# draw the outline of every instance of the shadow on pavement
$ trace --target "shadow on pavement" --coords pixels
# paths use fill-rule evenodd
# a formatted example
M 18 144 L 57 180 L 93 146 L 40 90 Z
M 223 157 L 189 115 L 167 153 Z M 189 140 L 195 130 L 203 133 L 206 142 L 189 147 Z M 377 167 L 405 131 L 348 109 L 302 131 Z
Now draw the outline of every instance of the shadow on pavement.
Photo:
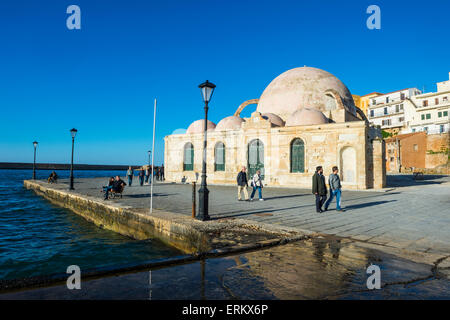
M 415 180 L 412 175 L 386 175 L 386 187 L 401 187 L 421 185 L 438 184 L 442 184 L 445 180 L 435 181 L 441 179 L 447 177 L 443 175 L 425 175 Z
M 388 201 L 379 201 L 369 202 L 353 205 L 345 206 L 344 210 L 345 209 L 347 210 L 363 208 L 368 207 L 379 205 L 391 202 L 394 202 L 398 200 L 390 200 Z

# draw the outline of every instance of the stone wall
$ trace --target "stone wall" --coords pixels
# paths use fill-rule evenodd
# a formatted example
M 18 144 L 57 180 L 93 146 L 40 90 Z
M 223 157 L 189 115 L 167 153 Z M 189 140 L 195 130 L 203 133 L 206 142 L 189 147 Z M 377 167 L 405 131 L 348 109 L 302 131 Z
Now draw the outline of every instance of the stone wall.
M 71 210 L 98 226 L 135 239 L 142 239 L 157 238 L 168 245 L 172 246 L 186 253 L 200 252 L 209 249 L 204 247 L 208 242 L 206 235 L 189 225 L 196 222 L 194 221 L 187 224 L 184 217 L 166 212 L 162 215 L 156 213 L 152 215 L 145 214 L 134 211 L 128 208 L 123 208 L 106 204 L 96 199 L 71 193 L 67 191 L 56 190 L 45 186 L 33 181 L 25 180 L 24 185 L 27 189 L 31 189 L 38 194 L 53 203 Z

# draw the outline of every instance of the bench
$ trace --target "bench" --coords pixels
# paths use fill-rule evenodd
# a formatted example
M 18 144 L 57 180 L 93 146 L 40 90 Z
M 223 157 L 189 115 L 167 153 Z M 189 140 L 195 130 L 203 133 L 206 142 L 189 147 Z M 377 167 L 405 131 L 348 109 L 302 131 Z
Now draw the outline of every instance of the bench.
M 118 198 L 120 195 L 120 198 L 122 198 L 122 194 L 124 190 L 124 185 L 123 185 L 118 189 L 120 190 L 113 190 L 113 188 L 110 192 L 110 199 L 111 197 L 114 198 Z
M 108 199 L 115 198 L 122 198 L 122 194 L 124 190 L 124 186 L 122 185 L 119 190 L 112 190 L 114 189 L 109 190 L 108 197 Z M 102 192 L 105 192 L 103 189 Z

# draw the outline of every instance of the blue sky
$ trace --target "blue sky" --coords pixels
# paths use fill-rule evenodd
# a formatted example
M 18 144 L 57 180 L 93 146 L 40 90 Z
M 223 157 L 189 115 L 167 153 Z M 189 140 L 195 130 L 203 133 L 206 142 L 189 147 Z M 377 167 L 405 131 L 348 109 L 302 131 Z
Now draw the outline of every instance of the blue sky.
M 147 162 L 147 151 L 151 146 L 154 97 L 158 98 L 155 162 L 159 165 L 163 160 L 163 137 L 180 128 L 187 128 L 190 123 L 203 117 L 203 107 L 198 84 L 208 79 L 217 85 L 210 107 L 209 118 L 215 122 L 233 113 L 241 102 L 258 97 L 273 78 L 288 69 L 305 65 L 321 68 L 334 74 L 346 84 L 352 93 L 363 95 L 373 91 L 387 92 L 413 86 L 430 91 L 435 91 L 435 82 L 447 80 L 450 69 L 450 44 L 448 40 L 450 0 L 412 1 L 347 1 L 325 0 L 318 1 L 216 0 L 153 1 L 45 0 L 35 1 L 5 0 L 0 2 L 0 161 L 31 162 L 33 154 L 32 140 L 39 140 L 38 162 L 66 163 L 70 161 L 71 140 L 69 130 L 73 127 L 78 129 L 75 159 L 76 163 L 107 164 L 141 164 Z M 76 3 L 81 9 L 81 30 L 68 30 L 66 26 L 66 7 Z M 368 30 L 366 9 L 371 3 L 381 7 L 381 30 Z

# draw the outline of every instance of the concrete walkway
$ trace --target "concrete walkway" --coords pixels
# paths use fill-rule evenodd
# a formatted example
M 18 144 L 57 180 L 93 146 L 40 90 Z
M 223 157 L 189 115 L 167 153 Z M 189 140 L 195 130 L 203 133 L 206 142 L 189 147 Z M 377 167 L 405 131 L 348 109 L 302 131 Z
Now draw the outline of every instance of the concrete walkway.
M 237 201 L 237 188 L 230 186 L 208 186 L 210 193 L 210 214 L 213 219 L 232 219 L 241 218 L 271 224 L 301 229 L 343 237 L 410 251 L 446 255 L 450 255 L 450 176 L 429 176 L 421 181 L 413 181 L 410 175 L 388 176 L 388 183 L 391 188 L 384 192 L 364 191 L 343 191 L 342 206 L 348 210 L 342 213 L 335 212 L 335 202 L 330 207 L 330 211 L 320 214 L 315 212 L 313 195 L 307 190 L 280 188 L 263 188 L 264 201 Z M 192 201 L 192 185 L 182 184 L 156 183 L 154 187 L 153 208 L 187 215 L 191 215 Z M 134 185 L 125 189 L 123 199 L 107 200 L 136 208 L 150 208 L 150 187 Z M 77 179 L 75 184 L 76 192 L 87 195 L 102 198 L 101 186 L 106 183 L 105 178 L 93 178 L 91 179 Z M 66 181 L 62 180 L 56 187 L 62 189 L 67 188 Z

